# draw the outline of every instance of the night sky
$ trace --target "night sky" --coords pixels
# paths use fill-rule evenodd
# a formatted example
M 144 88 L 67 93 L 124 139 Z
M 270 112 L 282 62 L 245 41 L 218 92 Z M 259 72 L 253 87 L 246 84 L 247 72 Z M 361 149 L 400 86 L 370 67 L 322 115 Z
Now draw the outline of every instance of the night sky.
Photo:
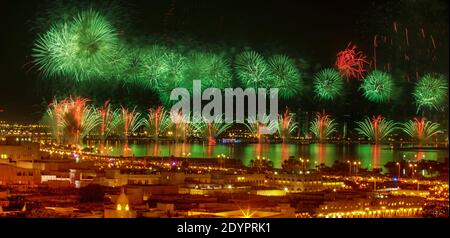
M 268 47 L 274 47 L 295 56 L 304 56 L 311 62 L 329 66 L 334 63 L 336 53 L 350 42 L 356 42 L 362 50 L 370 51 L 370 43 L 372 36 L 367 28 L 376 27 L 379 22 L 379 14 L 383 14 L 383 10 L 379 10 L 378 5 L 389 6 L 389 1 L 365 1 L 361 0 L 347 1 L 282 1 L 236 1 L 177 0 L 153 1 L 129 1 L 124 4 L 130 11 L 132 30 L 144 35 L 149 34 L 159 35 L 170 34 L 187 35 L 201 42 L 217 44 L 234 45 L 238 47 L 247 46 L 257 49 L 264 49 Z M 0 109 L 5 109 L 0 114 L 0 119 L 22 122 L 36 122 L 41 116 L 43 97 L 49 95 L 39 95 L 36 89 L 39 75 L 31 64 L 31 49 L 38 32 L 33 30 L 33 21 L 45 5 L 40 1 L 5 1 L 0 2 L 1 33 Z M 439 6 L 445 5 L 448 13 L 448 5 L 445 1 L 436 1 Z M 448 47 L 448 31 L 447 38 L 440 41 Z M 384 14 L 393 14 L 389 9 Z M 441 20 L 448 23 L 448 14 L 447 18 Z M 442 70 L 448 72 L 448 68 Z

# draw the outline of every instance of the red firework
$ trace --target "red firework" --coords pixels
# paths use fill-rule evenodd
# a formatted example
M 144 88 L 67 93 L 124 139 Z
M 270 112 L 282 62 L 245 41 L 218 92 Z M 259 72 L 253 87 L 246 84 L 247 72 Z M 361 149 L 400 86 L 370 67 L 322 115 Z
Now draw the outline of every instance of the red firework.
M 349 43 L 346 49 L 340 51 L 337 55 L 336 65 L 340 73 L 345 76 L 348 81 L 351 78 L 356 78 L 360 79 L 363 78 L 363 72 L 365 72 L 364 65 L 368 63 L 365 56 L 362 51 L 356 51 L 356 46 Z

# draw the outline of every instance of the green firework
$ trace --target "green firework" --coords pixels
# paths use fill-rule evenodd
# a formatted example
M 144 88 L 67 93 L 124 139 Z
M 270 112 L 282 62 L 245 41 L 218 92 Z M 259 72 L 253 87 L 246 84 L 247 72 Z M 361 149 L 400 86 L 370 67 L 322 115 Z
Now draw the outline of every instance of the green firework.
M 335 119 L 331 119 L 330 116 L 324 113 L 317 113 L 315 118 L 310 124 L 310 130 L 319 141 L 323 141 L 323 140 L 328 138 L 332 133 L 336 132 L 337 123 L 333 120 Z
M 122 107 L 120 117 L 119 127 L 121 130 L 117 132 L 119 133 L 126 139 L 138 130 L 144 123 L 140 113 L 136 111 L 136 108 L 133 108 L 133 110 L 130 110 Z
M 194 80 L 201 80 L 202 84 L 202 87 L 209 88 L 216 88 L 223 89 L 231 86 L 231 71 L 230 66 L 228 62 L 224 56 L 218 54 L 212 53 L 194 52 L 189 58 L 189 62 L 186 68 L 186 81 L 191 82 Z
M 146 120 L 144 120 L 144 124 L 150 135 L 154 137 L 156 139 L 160 136 L 166 133 L 166 132 L 172 125 L 172 121 L 170 117 L 170 114 L 162 107 L 158 107 L 155 109 L 150 109 L 148 114 Z
M 392 120 L 388 120 L 379 115 L 371 119 L 368 117 L 362 121 L 356 122 L 357 126 L 356 130 L 359 134 L 364 136 L 370 139 L 373 143 L 378 143 L 384 140 L 388 136 L 398 129 L 397 123 L 393 122 Z
M 278 121 L 276 120 L 272 121 L 268 115 L 264 114 L 259 118 L 251 117 L 247 118 L 245 123 L 244 124 L 247 128 L 252 136 L 259 139 L 261 138 L 261 130 L 264 129 L 270 130 L 272 131 L 274 129 L 278 129 Z
M 152 45 L 141 50 L 142 64 L 143 68 L 144 66 L 143 72 L 144 76 L 143 80 L 145 84 L 158 88 L 160 82 L 165 85 L 165 80 L 169 80 L 171 79 L 164 78 L 167 71 L 169 69 L 167 54 L 171 54 L 171 50 L 163 46 L 157 45 Z
M 104 106 L 101 108 L 96 110 L 98 113 L 101 120 L 101 123 L 99 129 L 99 134 L 102 140 L 103 140 L 107 139 L 110 135 L 114 133 L 118 134 L 119 124 L 120 126 L 121 121 L 120 110 L 118 109 L 113 109 L 109 103 L 110 102 L 106 102 Z
M 288 139 L 294 132 L 298 127 L 298 123 L 294 121 L 295 115 L 294 113 L 288 113 L 287 110 L 284 114 L 280 115 L 279 114 L 277 125 L 277 130 L 280 137 L 284 140 L 284 139 Z
M 236 58 L 234 67 L 236 71 L 238 78 L 243 86 L 247 88 L 255 88 L 266 87 L 269 83 L 270 78 L 269 75 L 269 67 L 267 63 L 263 57 L 258 53 L 254 51 L 247 51 L 238 55 Z
M 426 74 L 416 83 L 415 88 L 413 94 L 418 111 L 425 109 L 431 110 L 433 109 L 438 110 L 442 108 L 446 101 L 447 94 L 448 88 L 448 84 L 446 79 L 444 75 L 438 74 Z
M 344 84 L 342 80 L 338 71 L 331 68 L 327 68 L 320 71 L 314 75 L 314 80 L 313 85 L 315 94 L 322 100 L 333 100 L 342 94 L 344 88 Z
M 83 11 L 68 21 L 56 23 L 45 33 L 39 37 L 34 46 L 33 51 L 34 62 L 45 76 L 60 76 L 71 77 L 80 80 L 102 76 L 110 71 L 118 57 L 117 53 L 118 45 L 118 38 L 116 30 L 108 20 L 97 12 L 92 10 Z
M 129 83 L 137 83 L 145 86 L 150 88 L 154 86 L 153 80 L 148 80 L 151 78 L 149 73 L 146 59 L 147 55 L 146 54 L 147 52 L 139 47 L 125 47 L 127 48 L 122 48 L 121 53 L 122 51 L 122 57 L 116 68 L 117 69 L 116 76 L 117 77 Z
M 374 70 L 364 79 L 360 88 L 363 90 L 363 95 L 370 101 L 378 103 L 388 102 L 392 97 L 394 85 L 392 78 L 389 74 L 378 70 Z
M 404 123 L 403 124 L 401 129 L 412 138 L 416 140 L 421 143 L 421 142 L 425 142 L 430 138 L 435 135 L 443 132 L 439 129 L 440 125 L 437 123 L 433 123 L 435 122 L 428 121 L 424 118 L 414 118 L 414 120 L 410 120 Z
M 162 63 L 159 67 L 158 76 L 155 83 L 159 93 L 161 102 L 165 105 L 171 105 L 170 95 L 173 89 L 181 87 L 186 89 L 190 92 L 192 92 L 192 82 L 188 83 L 185 76 L 186 64 L 186 58 L 182 55 L 175 52 L 170 52 L 163 55 Z
M 196 135 L 202 138 L 208 138 L 213 139 L 222 134 L 229 128 L 230 128 L 232 124 L 231 123 L 227 123 L 222 120 L 222 115 L 218 115 L 216 119 L 212 121 L 207 121 L 209 120 L 204 119 L 198 122 L 195 127 L 194 132 Z
M 282 98 L 287 99 L 291 98 L 299 94 L 302 86 L 300 73 L 296 66 L 294 61 L 288 57 L 284 55 L 275 55 L 270 57 L 268 61 L 268 67 L 272 83 L 269 85 L 273 88 L 279 88 L 279 94 Z
M 49 107 L 42 120 L 44 124 L 48 125 L 54 138 L 56 139 L 58 143 L 63 142 L 78 144 L 90 133 L 101 124 L 101 119 L 97 111 L 94 107 L 88 106 L 86 104 L 89 100 L 84 98 L 80 98 L 71 98 L 65 99 L 59 102 L 55 100 Z

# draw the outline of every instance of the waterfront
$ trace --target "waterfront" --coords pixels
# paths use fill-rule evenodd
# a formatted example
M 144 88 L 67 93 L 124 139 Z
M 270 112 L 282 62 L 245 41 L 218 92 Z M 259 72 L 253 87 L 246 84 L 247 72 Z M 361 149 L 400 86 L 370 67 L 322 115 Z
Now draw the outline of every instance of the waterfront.
M 374 168 L 382 168 L 387 162 L 394 161 L 399 161 L 403 159 L 413 161 L 423 159 L 444 162 L 448 157 L 448 147 L 433 145 L 426 146 L 420 149 L 412 145 L 395 145 L 351 144 L 240 144 L 222 144 L 210 145 L 198 143 L 148 143 L 144 144 L 140 143 L 130 143 L 127 147 L 118 142 L 106 143 L 104 154 L 115 156 L 134 156 L 138 157 L 147 156 L 169 156 L 197 158 L 215 158 L 223 155 L 232 159 L 240 159 L 244 165 L 249 166 L 254 159 L 258 157 L 269 159 L 272 163 L 274 168 L 281 168 L 282 162 L 286 160 L 290 157 L 309 159 L 308 166 L 312 169 L 321 164 L 328 166 L 332 166 L 335 161 L 339 161 L 344 162 L 348 160 L 361 162 L 361 167 L 371 170 Z M 88 143 L 89 146 L 100 147 L 98 143 Z

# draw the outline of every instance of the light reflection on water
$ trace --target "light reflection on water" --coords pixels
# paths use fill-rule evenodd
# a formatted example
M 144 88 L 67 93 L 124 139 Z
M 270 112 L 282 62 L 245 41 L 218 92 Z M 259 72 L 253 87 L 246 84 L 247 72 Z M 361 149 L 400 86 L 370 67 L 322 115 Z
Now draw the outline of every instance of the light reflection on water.
M 275 168 L 280 168 L 283 161 L 289 159 L 289 157 L 309 159 L 309 167 L 312 168 L 323 163 L 327 166 L 332 166 L 335 160 L 344 161 L 361 161 L 361 168 L 382 168 L 388 161 L 398 161 L 402 159 L 413 160 L 423 159 L 441 161 L 448 157 L 448 150 L 435 150 L 431 149 L 419 150 L 415 149 L 407 150 L 392 147 L 388 145 L 356 144 L 248 144 L 218 144 L 211 146 L 206 144 L 196 143 L 167 143 L 129 144 L 128 146 L 115 142 L 104 146 L 106 154 L 116 156 L 172 156 L 198 158 L 214 158 L 222 154 L 231 158 L 240 159 L 244 165 L 250 165 L 250 162 L 258 156 L 263 157 L 272 161 Z M 99 144 L 90 144 L 100 148 Z

